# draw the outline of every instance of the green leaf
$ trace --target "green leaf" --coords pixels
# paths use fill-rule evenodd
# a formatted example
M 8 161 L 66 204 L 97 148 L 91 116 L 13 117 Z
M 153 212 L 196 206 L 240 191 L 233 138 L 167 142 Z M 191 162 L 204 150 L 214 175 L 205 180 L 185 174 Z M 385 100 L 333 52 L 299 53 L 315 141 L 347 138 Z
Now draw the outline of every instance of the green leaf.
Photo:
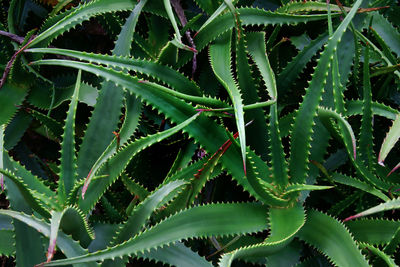
M 179 29 L 176 22 L 175 17 L 172 10 L 171 4 L 169 0 L 163 0 L 164 6 L 168 16 L 169 20 L 170 20 L 175 32 L 175 40 L 177 40 L 177 42 L 181 43 L 181 37 Z
M 81 176 L 85 175 L 90 176 L 94 168 L 98 168 L 114 151 L 115 142 L 112 141 L 112 133 L 117 126 L 119 116 L 121 111 L 123 95 L 123 90 L 110 81 L 105 81 L 102 85 L 99 98 L 97 103 L 82 144 L 78 159 L 78 175 Z M 128 56 L 130 52 L 133 36 L 138 19 L 142 9 L 147 1 L 141 1 L 133 10 L 122 28 L 117 40 L 113 51 L 113 55 L 120 56 Z M 140 101 L 136 99 L 136 105 L 140 105 Z M 114 69 L 120 69 L 116 67 Z
M 44 109 L 48 110 L 51 106 L 55 108 L 59 106 L 64 102 L 70 100 L 75 88 L 75 84 L 72 84 L 66 87 L 58 87 L 52 88 L 48 85 L 40 83 L 34 83 L 30 92 L 26 99 L 29 103 L 36 107 L 40 109 Z M 82 83 L 80 89 L 79 101 L 93 107 L 95 105 L 98 94 L 97 88 L 83 82 Z M 55 90 L 54 95 L 54 100 L 52 97 L 53 89 Z M 62 130 L 60 136 L 63 132 Z
M 366 46 L 368 44 L 373 50 L 374 51 L 380 56 L 381 60 L 385 62 L 389 67 L 396 65 L 397 62 L 392 62 L 390 58 L 387 58 L 384 52 L 379 48 L 370 40 L 366 37 L 359 31 L 355 31 L 356 35 Z M 398 71 L 396 71 L 394 72 L 397 77 L 400 77 L 400 72 Z
M 158 209 L 167 204 L 183 189 L 186 184 L 183 180 L 176 180 L 164 185 L 159 188 L 155 190 L 144 200 L 134 208 L 133 212 L 130 213 L 129 219 L 123 223 L 119 228 L 113 238 L 110 244 L 112 246 L 117 245 L 123 242 L 129 240 L 133 236 L 137 235 L 141 231 L 152 214 Z M 102 266 L 114 266 L 118 263 L 122 264 L 127 261 L 126 256 L 125 259 L 118 260 L 106 260 Z M 161 248 L 155 255 L 163 256 Z M 169 251 L 172 252 L 174 251 L 174 245 L 172 245 Z
M 0 209 L 0 215 L 4 215 L 12 218 L 22 222 L 30 227 L 48 238 L 50 237 L 51 228 L 49 224 L 38 219 L 32 215 L 29 215 L 15 211 L 7 210 Z M 78 243 L 74 241 L 68 236 L 62 232 L 58 232 L 57 245 L 64 254 L 68 257 L 72 257 L 82 255 L 87 253 L 87 251 L 81 247 Z M 80 266 L 98 266 L 98 263 L 87 263 L 84 265 L 77 265 Z M 29 253 L 26 250 L 25 253 Z M 35 240 L 40 240 L 39 238 Z
M 372 111 L 374 115 L 378 115 L 387 118 L 391 120 L 395 120 L 399 113 L 396 109 L 394 109 L 387 105 L 380 103 L 376 102 L 372 102 Z M 355 100 L 351 101 L 347 101 L 346 105 L 347 113 L 346 111 L 346 116 L 351 116 L 359 114 L 362 114 L 362 107 L 364 102 L 360 100 Z
M 14 173 L 20 179 L 22 183 L 24 183 L 26 188 L 30 190 L 36 191 L 42 195 L 46 198 L 51 199 L 56 199 L 56 195 L 54 191 L 53 191 L 41 181 L 41 179 L 34 175 L 18 162 L 16 161 L 7 154 L 3 154 L 3 161 L 8 163 L 4 163 L 3 167 L 8 167 L 9 171 Z
M 61 141 L 61 138 L 64 132 L 63 125 L 49 116 L 46 115 L 42 113 L 32 109 L 27 109 L 27 111 L 32 117 L 36 119 L 40 122 L 53 134 L 56 139 L 60 139 Z
M 394 235 L 392 237 L 390 241 L 384 249 L 384 252 L 390 255 L 392 255 L 394 254 L 396 250 L 399 245 L 400 241 L 400 226 L 398 227 Z
M 4 125 L 0 125 L 0 169 L 2 169 L 4 168 L 4 164 L 3 157 L 5 153 L 4 142 L 4 134 L 6 126 Z M 3 174 L 0 174 L 0 189 L 2 193 L 4 189 L 4 178 Z
M 284 191 L 284 195 L 290 194 L 294 192 L 305 191 L 321 190 L 325 190 L 333 188 L 333 186 L 322 186 L 316 185 L 298 184 L 293 184 L 287 186 Z
M 370 17 L 372 17 L 372 22 L 373 22 L 372 26 L 376 32 L 380 35 L 385 42 L 397 55 L 398 56 L 400 56 L 400 50 L 398 44 L 400 41 L 400 34 L 397 28 L 395 27 L 388 21 L 386 19 L 383 15 L 377 12 L 374 12 L 369 14 Z
M 348 228 L 356 240 L 360 242 L 367 243 L 373 245 L 382 245 L 387 244 L 391 241 L 400 225 L 400 222 L 398 221 L 379 219 L 368 219 L 362 218 L 362 219 L 350 221 L 345 222 L 346 227 Z
M 138 197 L 139 200 L 142 200 L 148 196 L 149 194 L 148 190 L 146 189 L 141 185 L 137 183 L 132 179 L 128 177 L 125 173 L 122 173 L 121 175 L 121 179 L 125 186 L 133 195 Z
M 74 61 L 58 60 L 41 61 L 37 64 L 43 64 L 47 63 L 72 67 L 88 71 L 107 78 L 111 80 L 135 94 L 139 96 L 145 101 L 161 111 L 165 113 L 166 117 L 178 122 L 183 122 L 196 113 L 195 108 L 171 95 L 159 90 L 153 83 L 145 83 L 141 82 L 136 78 L 129 75 L 99 66 Z M 203 145 L 210 151 L 216 151 L 226 140 L 226 130 L 222 127 L 218 126 L 216 123 L 204 116 L 199 116 L 195 123 L 191 124 L 186 127 L 187 132 Z M 241 159 L 241 153 L 235 149 L 229 149 L 222 158 L 223 164 L 238 182 L 242 186 L 260 201 L 263 199 L 259 194 L 267 194 L 264 190 L 258 183 L 256 178 L 252 180 L 252 186 L 249 180 L 245 179 Z M 257 164 L 257 168 L 267 177 L 270 172 L 265 163 L 249 149 L 248 155 L 253 157 L 252 161 Z M 287 200 L 279 200 L 278 203 L 287 203 Z M 253 189 L 253 185 L 257 187 L 257 192 Z M 209 138 L 211 134 L 214 138 Z
M 77 177 L 76 172 L 77 164 L 76 166 L 75 145 L 75 119 L 79 93 L 81 81 L 81 71 L 79 71 L 77 76 L 75 88 L 71 101 L 67 114 L 64 127 L 64 133 L 62 137 L 63 140 L 61 146 L 61 155 L 60 176 L 58 190 L 58 196 L 60 199 L 61 203 L 65 203 L 67 195 L 69 194 L 72 189 Z
M 16 146 L 19 141 L 20 141 L 26 130 L 30 125 L 32 118 L 28 113 L 23 110 L 19 110 L 18 112 L 7 126 L 4 133 L 4 147 L 6 150 L 10 150 Z
M 0 125 L 7 124 L 9 123 L 14 115 L 17 111 L 19 105 L 21 105 L 28 92 L 28 88 L 26 84 L 18 84 L 11 82 L 6 82 L 0 89 L 0 105 L 2 108 L 0 115 Z
M 141 230 L 151 215 L 156 209 L 160 208 L 176 197 L 177 193 L 186 185 L 186 182 L 180 180 L 176 180 L 166 184 L 155 190 L 148 196 L 138 205 L 137 205 L 128 219 L 120 228 L 113 240 L 112 245 L 116 245 L 128 240 L 133 236 L 137 235 Z
M 49 244 L 46 256 L 47 258 L 47 262 L 51 261 L 54 255 L 55 251 L 56 244 L 60 223 L 62 218 L 63 212 L 53 211 L 51 212 L 50 227 L 50 231 Z
M 344 175 L 345 174 L 336 173 L 336 172 L 331 175 L 332 180 L 336 181 L 335 182 L 351 186 L 359 189 L 376 196 L 381 199 L 385 201 L 389 200 L 389 198 L 383 193 L 379 190 L 370 185 L 352 177 Z
M 380 212 L 389 210 L 398 209 L 400 208 L 400 198 L 395 199 L 391 200 L 390 200 L 371 208 L 364 211 L 355 215 L 348 217 L 343 221 L 346 221 L 351 220 L 357 218 L 373 214 Z
M 290 174 L 294 183 L 304 183 L 307 173 L 307 166 L 309 154 L 309 149 L 312 133 L 312 129 L 317 110 L 318 105 L 321 99 L 322 91 L 328 74 L 328 70 L 332 63 L 332 57 L 341 38 L 347 27 L 351 21 L 362 1 L 363 0 L 357 0 L 351 10 L 336 30 L 327 44 L 319 60 L 311 81 L 296 116 L 292 132 L 291 145 L 291 152 L 289 162 L 290 170 Z
M 227 8 L 227 4 L 225 0 L 211 15 L 207 20 L 207 21 L 203 23 L 203 24 L 198 31 L 199 33 L 202 30 L 215 19 L 219 15 Z M 197 33 L 196 34 L 197 36 Z
M 296 2 L 292 1 L 277 9 L 275 12 L 284 13 L 300 13 L 314 11 L 327 11 L 327 4 L 322 2 L 311 1 L 303 2 Z M 333 4 L 329 4 L 330 11 L 341 12 L 341 10 L 338 6 Z M 351 10 L 347 7 L 344 8 L 348 11 Z
M 79 198 L 78 205 L 82 211 L 87 212 L 92 208 L 107 187 L 115 181 L 121 174 L 134 155 L 151 145 L 164 139 L 176 133 L 184 128 L 196 119 L 200 114 L 199 112 L 182 123 L 174 127 L 159 133 L 142 138 L 127 144 L 108 160 L 99 171 L 101 175 L 105 175 L 107 178 L 94 180 L 93 183 L 92 188 L 86 192 L 90 182 L 93 178 L 97 171 L 98 170 L 92 170 L 88 176 L 82 188 L 82 198 Z M 84 195 L 86 199 L 83 199 Z
M 265 34 L 260 32 L 254 32 L 247 34 L 247 40 L 249 53 L 255 62 L 261 74 L 267 90 L 270 96 L 273 100 L 277 100 L 277 89 L 276 84 L 275 75 L 271 67 L 266 53 L 265 38 Z
M 306 216 L 303 208 L 301 204 L 295 203 L 293 207 L 283 208 L 285 209 L 277 208 L 271 208 L 269 213 L 270 217 L 271 232 L 270 236 L 266 240 L 266 242 L 274 243 L 275 242 L 281 242 L 282 240 L 286 240 L 294 236 L 303 226 L 306 220 Z
M 217 2 L 210 0 L 195 0 L 195 1 L 197 5 L 198 6 L 208 14 L 212 14 L 215 10 L 217 7 Z
M 106 0 L 98 0 L 85 4 L 81 5 L 74 9 L 70 12 L 37 36 L 34 39 L 29 45 L 28 47 L 35 47 L 46 46 L 54 39 L 58 36 L 69 30 L 73 28 L 84 21 L 89 20 L 92 16 L 100 15 L 106 13 L 126 10 L 133 9 L 134 5 L 132 1 L 126 0 L 117 0 L 112 2 L 112 3 Z
M 48 209 L 58 209 L 59 207 L 58 203 L 56 203 L 56 198 L 51 198 L 49 199 L 44 195 L 36 191 L 30 189 L 24 182 L 24 180 L 8 170 L 0 169 L 0 172 L 2 176 L 7 178 L 6 181 L 12 181 L 18 189 L 19 192 L 23 197 L 27 205 L 34 210 L 46 218 L 49 218 L 50 216 Z
M 213 267 L 212 263 L 207 261 L 204 257 L 199 256 L 196 252 L 194 252 L 189 248 L 185 246 L 182 242 L 178 242 L 167 246 L 162 247 L 164 248 L 153 249 L 149 251 L 141 253 L 138 253 L 138 257 L 153 260 L 174 266 L 185 266 L 208 267 Z
M 216 76 L 221 83 L 225 88 L 229 95 L 233 104 L 235 114 L 236 124 L 239 134 L 239 138 L 243 162 L 244 172 L 246 176 L 246 142 L 244 117 L 243 104 L 240 90 L 237 85 L 237 83 L 233 77 L 231 70 L 231 33 L 233 32 L 229 31 L 211 45 L 209 51 L 211 65 Z
M 17 245 L 16 248 L 17 265 L 30 266 L 39 263 L 45 259 L 44 249 L 40 241 L 40 234 L 26 225 L 20 222 L 13 220 L 14 230 L 14 240 Z M 0 176 L 1 180 L 3 180 L 7 193 L 7 197 L 10 204 L 10 209 L 23 211 L 31 213 L 32 211 L 23 194 L 20 190 L 19 184 L 6 177 Z M 11 161 L 3 146 L 4 129 L 5 125 L 0 125 L 0 167 L 7 169 L 13 169 L 19 171 L 17 168 L 12 168 L 16 165 Z M 27 190 L 27 186 L 21 186 Z M 24 168 L 20 168 L 27 172 Z
M 237 258 L 256 257 L 264 257 L 278 252 L 288 244 L 305 223 L 305 213 L 303 207 L 297 202 L 293 207 L 283 208 L 271 208 L 269 214 L 271 229 L 271 234 L 264 242 L 251 246 L 239 248 L 229 253 L 224 254 L 221 258 L 219 264 L 220 267 L 231 266 L 232 261 Z
M 240 18 L 240 22 L 243 26 L 256 25 L 290 25 L 326 19 L 326 15 L 300 15 L 282 14 L 255 8 L 236 8 L 236 12 Z M 194 39 L 196 44 L 196 48 L 199 52 L 204 49 L 207 45 L 219 36 L 237 25 L 231 13 L 226 13 L 217 17 L 199 32 Z M 160 56 L 159 62 L 173 64 L 179 67 L 183 65 L 192 58 L 193 53 L 185 52 L 187 53 L 182 53 L 177 62 L 171 62 L 170 51 L 176 48 L 172 45 L 168 45 Z
M 316 248 L 329 258 L 335 265 L 342 266 L 370 266 L 362 255 L 355 242 L 352 238 L 350 234 L 342 224 L 333 218 L 318 211 L 312 210 L 307 213 L 307 221 L 298 234 L 298 237 L 302 240 Z
M 45 266 L 51 266 L 71 264 L 102 260 L 127 255 L 131 255 L 152 248 L 160 247 L 182 239 L 211 236 L 221 236 L 256 232 L 265 229 L 267 225 L 267 216 L 265 207 L 252 203 L 234 203 L 232 204 L 213 204 L 194 207 L 176 214 L 163 221 L 124 243 L 108 249 L 89 254 L 85 256 L 62 260 L 55 261 L 45 264 Z
M 315 39 L 308 45 L 291 60 L 277 76 L 278 93 L 281 97 L 289 91 L 290 87 L 295 81 L 306 66 L 306 65 L 328 39 L 328 33 L 323 33 Z
M 370 77 L 374 77 L 378 76 L 392 73 L 396 71 L 400 71 L 400 64 L 398 64 L 396 65 L 391 66 L 376 68 L 372 69 L 372 73 L 371 73 Z
M 220 168 L 215 169 L 220 159 L 226 151 L 231 145 L 231 141 L 229 140 L 223 144 L 211 157 L 207 158 L 206 157 L 201 160 L 194 163 L 172 176 L 167 178 L 163 183 L 175 180 L 181 179 L 189 182 L 185 189 L 183 189 L 174 201 L 163 211 L 167 214 L 174 214 L 180 210 L 192 205 L 207 182 L 212 178 L 217 175 L 221 172 Z
M 396 119 L 394 120 L 392 125 L 385 138 L 381 146 L 380 153 L 379 151 L 378 163 L 382 165 L 387 156 L 391 150 L 400 138 L 400 115 L 397 115 Z
M 14 232 L 13 230 L 5 229 L 0 229 L 0 240 L 1 238 L 2 242 L 0 242 L 0 255 L 4 256 L 9 257 L 15 256 L 16 251 L 15 244 L 14 236 Z
M 363 81 L 363 103 L 364 101 L 363 109 L 363 113 L 360 134 L 360 139 L 359 143 L 360 153 L 363 161 L 371 168 L 372 160 L 373 137 L 372 132 L 373 127 L 372 104 L 372 95 L 370 78 L 369 67 L 369 46 L 366 46 L 364 56 Z
M 334 111 L 320 107 L 318 109 L 318 116 L 324 121 L 328 124 L 330 119 L 332 118 L 337 119 L 340 125 L 342 125 L 340 134 L 342 137 L 348 151 L 350 155 L 352 155 L 355 159 L 356 157 L 356 142 L 354 132 L 351 126 L 343 116 Z
M 255 80 L 252 76 L 252 72 L 247 53 L 247 46 L 246 39 L 244 35 L 244 30 L 240 29 L 242 37 L 236 37 L 236 64 L 238 84 L 243 94 L 243 102 L 245 105 L 242 110 L 246 110 L 245 115 L 245 120 L 249 121 L 253 120 L 253 123 L 246 128 L 247 141 L 249 145 L 256 153 L 261 156 L 263 160 L 267 160 L 268 146 L 267 138 L 268 136 L 268 130 L 266 122 L 265 124 L 266 119 L 263 108 L 247 110 L 246 106 L 253 103 L 259 102 L 260 100 Z
M 118 69 L 123 69 L 135 71 L 144 74 L 157 80 L 159 80 L 180 92 L 193 95 L 200 95 L 200 89 L 195 83 L 179 72 L 167 66 L 155 62 L 123 56 L 114 56 L 90 53 L 64 49 L 52 48 L 34 48 L 25 50 L 26 52 L 39 53 L 46 53 L 62 55 L 77 58 L 81 60 L 87 61 L 99 64 L 105 64 L 111 67 L 118 67 Z
M 360 243 L 360 247 L 367 250 L 369 252 L 371 252 L 381 258 L 387 265 L 388 266 L 392 267 L 399 266 L 395 263 L 394 259 L 389 256 L 379 249 L 371 245 L 367 244 Z

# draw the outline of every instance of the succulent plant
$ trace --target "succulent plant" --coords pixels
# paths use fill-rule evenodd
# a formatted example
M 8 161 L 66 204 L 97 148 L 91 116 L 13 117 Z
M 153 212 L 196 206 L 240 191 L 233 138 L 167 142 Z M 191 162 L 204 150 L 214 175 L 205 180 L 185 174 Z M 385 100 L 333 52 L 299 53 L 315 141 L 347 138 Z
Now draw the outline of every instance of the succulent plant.
M 399 264 L 400 222 L 397 215 L 381 212 L 400 208 L 397 153 L 396 144 L 400 136 L 399 95 L 399 23 L 396 13 L 400 8 L 389 0 L 367 1 L 360 0 L 331 3 L 323 1 L 225 1 L 133 0 L 53 1 L 4 1 L 0 18 L 1 69 L 3 73 L 0 85 L 0 180 L 8 205 L 0 210 L 0 250 L 4 264 L 15 258 L 17 266 L 125 266 L 129 262 L 144 260 L 175 266 L 231 266 L 233 261 L 272 266 L 378 266 Z M 377 218 L 356 219 L 377 213 Z

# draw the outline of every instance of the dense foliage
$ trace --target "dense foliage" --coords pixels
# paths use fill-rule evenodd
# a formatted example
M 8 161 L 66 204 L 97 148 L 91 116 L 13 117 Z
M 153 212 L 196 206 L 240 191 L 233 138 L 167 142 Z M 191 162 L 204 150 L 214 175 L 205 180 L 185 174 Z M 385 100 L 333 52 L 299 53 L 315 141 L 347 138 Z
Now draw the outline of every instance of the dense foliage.
M 33 266 L 121 266 L 132 265 L 215 266 L 247 265 L 288 266 L 394 266 L 399 265 L 400 219 L 395 210 L 400 208 L 399 152 L 396 144 L 400 136 L 400 63 L 399 5 L 392 0 L 293 1 L 285 0 L 186 0 L 95 0 L 91 1 L 3 0 L 0 7 L 0 130 L 0 252 L 2 265 Z

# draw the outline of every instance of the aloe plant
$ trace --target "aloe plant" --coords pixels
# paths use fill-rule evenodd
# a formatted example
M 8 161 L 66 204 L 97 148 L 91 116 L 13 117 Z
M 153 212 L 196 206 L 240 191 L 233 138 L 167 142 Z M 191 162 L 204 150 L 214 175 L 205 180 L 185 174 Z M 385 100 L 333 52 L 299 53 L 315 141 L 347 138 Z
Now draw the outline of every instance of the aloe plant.
M 0 91 L 0 180 L 7 203 L 0 211 L 0 251 L 4 263 L 15 259 L 17 266 L 125 266 L 129 262 L 140 263 L 144 260 L 175 266 L 231 266 L 235 259 L 249 264 L 292 266 L 316 263 L 338 266 L 394 266 L 400 262 L 398 252 L 400 223 L 397 215 L 381 212 L 399 209 L 398 160 L 395 156 L 399 137 L 398 87 L 399 83 L 397 42 L 400 38 L 395 12 L 398 8 L 390 1 L 291 1 L 282 0 L 280 6 L 273 5 L 277 1 L 160 1 L 96 0 L 89 2 L 13 1 L 3 3 L 8 12 L 0 16 L 1 68 L 3 72 Z M 377 218 L 356 218 L 378 213 Z

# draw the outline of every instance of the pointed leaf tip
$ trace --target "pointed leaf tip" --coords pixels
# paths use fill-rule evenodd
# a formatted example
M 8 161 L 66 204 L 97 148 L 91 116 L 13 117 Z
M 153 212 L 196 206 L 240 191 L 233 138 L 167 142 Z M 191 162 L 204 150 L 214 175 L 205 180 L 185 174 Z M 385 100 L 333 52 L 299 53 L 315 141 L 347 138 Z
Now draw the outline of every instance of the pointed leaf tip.
M 400 163 L 398 163 L 388 174 L 387 176 L 391 175 L 391 174 L 397 170 L 399 167 L 400 169 Z
M 355 219 L 361 217 L 361 214 L 355 214 L 357 215 L 350 216 L 344 219 L 343 222 L 344 222 Z
M 88 188 L 89 184 L 91 180 L 91 177 L 92 169 L 91 169 L 88 174 L 85 181 L 83 186 L 82 189 L 82 199 L 84 199 L 85 194 Z

